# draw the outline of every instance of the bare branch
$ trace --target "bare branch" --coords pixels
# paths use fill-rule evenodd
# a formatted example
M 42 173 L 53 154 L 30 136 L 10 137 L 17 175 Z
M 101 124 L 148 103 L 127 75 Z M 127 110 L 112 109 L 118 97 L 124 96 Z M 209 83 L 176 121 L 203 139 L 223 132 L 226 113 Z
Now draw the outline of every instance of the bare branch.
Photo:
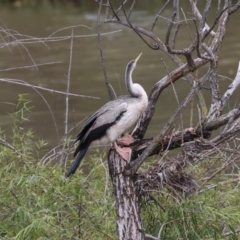
M 156 50 L 160 49 L 165 53 L 175 62 L 179 62 L 175 57 L 174 55 L 168 53 L 167 49 L 164 43 L 153 33 L 137 26 L 132 24 L 131 23 L 131 27 L 126 21 L 118 21 L 114 19 L 109 19 L 105 20 L 105 23 L 117 23 L 123 25 L 132 29 L 136 32 L 140 33 L 148 37 L 154 41 L 153 45 L 153 49 Z
M 211 143 L 214 143 L 218 145 L 219 144 L 223 142 L 227 142 L 230 139 L 234 138 L 236 134 L 238 134 L 240 131 L 240 119 L 237 119 L 236 121 L 230 129 L 223 131 L 225 132 L 221 134 L 215 138 L 211 140 Z M 230 123 L 234 120 L 230 119 Z M 237 112 L 236 115 L 238 115 Z
M 138 35 L 147 46 L 154 50 L 158 50 L 159 49 L 158 45 L 151 45 L 141 36 L 137 30 L 135 30 L 135 29 L 132 25 L 130 21 L 131 20 L 129 20 L 124 8 L 122 0 L 121 0 L 122 4 L 122 9 L 126 19 L 128 23 L 128 24 L 133 31 Z
M 218 15 L 213 24 L 208 31 L 205 32 L 202 37 L 202 41 L 206 40 L 205 39 L 210 33 L 214 28 L 215 27 L 219 20 L 225 12 L 227 10 L 229 10 L 229 7 L 226 7 L 226 8 L 222 10 L 222 12 Z M 227 16 L 229 16 L 228 14 Z M 215 36 L 216 38 L 216 35 Z
M 225 125 L 229 122 L 232 122 L 240 117 L 240 107 L 233 110 L 226 114 L 221 116 L 218 120 L 207 123 L 200 129 L 199 127 L 193 128 L 188 128 L 182 131 L 177 131 L 171 134 L 164 137 L 159 135 L 153 139 L 138 140 L 137 142 L 131 145 L 132 149 L 133 149 L 132 154 L 132 160 L 137 159 L 133 162 L 132 166 L 133 172 L 137 167 L 139 168 L 142 164 L 135 164 L 139 161 L 145 161 L 138 157 L 141 153 L 149 156 L 157 154 L 166 150 L 166 149 L 170 150 L 181 147 L 182 143 L 188 142 L 200 137 L 207 138 L 211 136 L 212 131 L 216 130 Z M 220 140 L 225 139 L 232 136 L 232 134 L 237 134 L 240 130 L 240 123 L 238 126 L 236 122 L 227 132 L 215 138 L 210 142 L 213 144 L 220 144 Z M 169 126 L 169 123 L 166 125 Z
M 207 0 L 206 3 L 204 11 L 202 17 L 200 21 L 199 28 L 199 32 L 201 36 L 201 38 L 202 38 L 204 31 L 204 27 L 206 23 L 207 16 L 209 12 L 211 5 L 212 0 L 211 2 L 211 0 Z M 210 34 L 210 31 L 209 32 Z
M 119 22 L 120 20 L 117 14 L 114 10 L 114 9 L 110 0 L 107 2 L 109 2 L 110 8 L 112 11 L 115 17 Z
M 121 1 L 123 0 L 120 1 L 121 3 L 119 7 L 115 12 L 117 15 L 118 13 L 118 12 L 122 10 L 123 6 L 127 3 L 128 0 L 124 0 L 124 2 Z
M 174 20 L 177 14 L 175 10 L 172 15 L 172 18 L 169 24 L 168 29 L 166 34 L 166 38 L 165 43 L 167 49 L 170 54 L 184 55 L 186 57 L 189 67 L 191 70 L 192 72 L 195 68 L 194 62 L 191 55 L 191 54 L 195 49 L 195 45 L 194 43 L 190 45 L 190 47 L 188 49 L 178 50 L 171 49 L 169 45 L 169 39 L 170 35 L 173 25 Z
M 166 76 L 154 85 L 150 94 L 148 106 L 145 112 L 141 117 L 139 121 L 139 128 L 135 130 L 134 137 L 136 138 L 140 138 L 140 140 L 144 136 L 148 126 L 155 111 L 155 106 L 159 96 L 163 90 L 171 84 L 171 82 L 173 83 L 178 80 L 182 77 L 187 75 L 187 74 L 191 72 L 191 71 L 186 63 L 184 65 L 173 71 L 168 75 L 170 76 Z M 194 63 L 196 67 L 195 69 L 197 69 L 204 65 L 209 61 L 207 60 L 197 58 L 194 62 Z
M 239 7 L 240 9 L 240 0 L 238 0 L 238 1 L 235 5 L 230 8 L 229 13 L 230 14 L 231 14 L 238 10 Z
M 237 73 L 235 78 L 232 83 L 233 84 L 230 84 L 227 90 L 224 94 L 221 101 L 222 102 L 222 106 L 221 111 L 222 111 L 224 107 L 225 107 L 229 100 L 240 84 L 240 61 L 239 63 Z
M 171 53 L 172 53 L 171 50 L 171 48 L 169 46 L 169 41 L 170 35 L 173 25 L 175 18 L 177 14 L 175 10 L 172 14 L 172 17 L 170 22 L 169 23 L 167 31 L 165 40 L 165 44 L 167 48 L 167 50 Z
M 211 104 L 209 112 L 207 117 L 208 121 L 210 121 L 220 116 L 222 107 L 221 102 L 219 89 L 219 85 L 217 77 L 217 64 L 218 56 L 220 48 L 219 42 L 222 42 L 226 31 L 226 27 L 229 16 L 228 11 L 225 11 L 229 8 L 227 6 L 220 14 L 217 19 L 219 20 L 218 31 L 217 29 L 216 35 L 213 40 L 211 44 L 210 49 L 214 52 L 216 61 L 211 61 L 211 65 L 214 70 L 212 76 L 210 77 L 211 95 Z M 214 21 L 217 22 L 217 21 L 218 20 Z
M 190 3 L 192 8 L 192 12 L 196 19 L 198 19 L 200 22 L 202 18 L 202 16 L 196 6 L 195 2 L 193 0 L 189 0 Z M 204 28 L 207 30 L 211 29 L 210 28 L 206 22 L 205 23 Z M 211 36 L 214 37 L 216 33 L 214 31 L 210 31 Z

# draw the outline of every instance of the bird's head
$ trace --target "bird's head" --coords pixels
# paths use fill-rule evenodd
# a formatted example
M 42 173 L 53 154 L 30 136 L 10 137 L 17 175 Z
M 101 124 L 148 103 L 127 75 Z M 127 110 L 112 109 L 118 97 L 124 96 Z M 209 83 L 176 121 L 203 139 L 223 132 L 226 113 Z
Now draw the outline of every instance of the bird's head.
M 128 64 L 128 68 L 132 70 L 133 71 L 135 69 L 137 62 L 140 58 L 142 54 L 141 52 L 135 60 L 131 60 Z

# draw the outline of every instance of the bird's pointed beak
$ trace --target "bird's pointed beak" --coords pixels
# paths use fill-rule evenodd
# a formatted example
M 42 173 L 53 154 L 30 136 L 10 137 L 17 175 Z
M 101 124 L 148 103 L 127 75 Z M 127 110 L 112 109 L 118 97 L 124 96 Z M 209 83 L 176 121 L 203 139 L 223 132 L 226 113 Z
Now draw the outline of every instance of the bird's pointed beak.
M 142 54 L 141 52 L 139 55 L 135 60 L 136 63 L 140 58 Z

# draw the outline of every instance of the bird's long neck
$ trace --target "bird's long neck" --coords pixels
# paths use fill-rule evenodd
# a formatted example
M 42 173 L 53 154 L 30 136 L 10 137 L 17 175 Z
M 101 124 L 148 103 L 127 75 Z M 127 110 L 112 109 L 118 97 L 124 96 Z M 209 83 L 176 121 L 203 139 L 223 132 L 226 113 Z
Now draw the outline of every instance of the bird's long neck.
M 128 63 L 125 74 L 125 81 L 126 87 L 130 95 L 133 97 L 139 98 L 140 97 L 145 93 L 144 89 L 138 84 L 134 84 L 132 80 L 132 74 L 135 67 L 131 66 L 135 63 L 132 61 Z

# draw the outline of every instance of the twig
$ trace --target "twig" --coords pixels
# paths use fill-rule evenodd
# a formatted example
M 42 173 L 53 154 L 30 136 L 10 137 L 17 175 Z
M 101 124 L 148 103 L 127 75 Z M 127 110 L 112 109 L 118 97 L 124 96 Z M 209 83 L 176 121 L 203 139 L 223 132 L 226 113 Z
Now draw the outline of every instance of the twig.
M 35 38 L 33 39 L 29 38 L 23 39 L 19 39 L 2 44 L 0 44 L 0 48 L 8 47 L 10 45 L 15 45 L 13 46 L 20 44 L 26 44 L 41 43 L 52 42 L 56 42 L 63 41 L 71 39 L 71 36 L 61 36 L 59 37 L 55 37 L 47 38 L 49 37 L 43 38 Z M 78 38 L 95 37 L 99 35 L 95 34 L 89 34 L 87 35 L 75 35 L 74 38 Z M 123 30 L 117 30 L 113 31 L 104 33 L 101 33 L 101 36 L 110 35 L 108 34 L 118 33 L 122 31 Z
M 128 19 L 130 19 L 133 9 L 136 3 L 136 0 L 133 0 L 132 4 L 129 10 L 128 17 Z
M 124 8 L 122 0 L 121 1 L 122 5 L 122 9 L 126 19 L 128 23 L 128 24 L 133 31 L 140 37 L 145 44 L 153 50 L 158 50 L 159 48 L 157 42 L 156 42 L 155 46 L 154 44 L 152 45 L 149 44 L 140 34 L 136 29 L 136 28 L 133 27 L 130 21 L 131 20 L 129 20 Z
M 176 22 L 177 20 L 176 26 L 174 30 L 172 42 L 173 43 L 172 46 L 173 46 L 172 49 L 175 49 L 176 41 L 177 34 L 179 30 L 181 24 L 180 20 L 179 9 L 179 0 L 174 0 L 173 3 L 173 8 L 176 13 Z M 186 20 L 186 24 L 188 25 L 187 22 Z
M 121 1 L 123 0 L 120 0 L 121 3 L 119 7 L 116 11 L 115 13 L 117 14 L 118 12 L 122 10 L 123 6 L 127 3 L 128 0 L 124 0 L 124 2 Z
M 74 28 L 83 27 L 88 29 L 91 30 L 91 28 L 85 25 L 81 25 L 83 24 L 79 25 L 75 25 L 67 27 L 62 28 L 50 34 L 47 38 L 51 39 L 54 34 L 55 36 L 55 34 L 65 30 L 72 29 L 73 31 Z
M 236 121 L 238 122 L 234 124 L 234 128 L 233 126 L 229 129 L 220 135 L 211 140 L 212 143 L 219 144 L 223 142 L 225 142 L 229 139 L 232 139 L 234 136 L 235 135 L 239 133 L 240 131 L 240 121 Z
M 226 232 L 222 234 L 225 238 L 226 237 L 233 235 L 238 234 L 240 233 L 240 229 L 234 229 L 234 233 L 233 231 Z
M 30 87 L 41 97 L 46 104 L 49 110 L 53 120 L 57 136 L 58 138 L 59 136 L 56 120 L 53 113 L 51 108 L 46 99 L 37 89 L 42 87 L 40 87 L 29 84 L 26 82 L 22 80 L 14 79 L 0 79 L 0 81 L 5 82 L 6 82 L 22 85 Z
M 170 22 L 169 23 L 167 31 L 165 40 L 165 44 L 167 48 L 167 49 L 171 54 L 171 48 L 169 46 L 169 41 L 170 35 L 173 25 L 175 18 L 177 14 L 175 10 L 172 14 L 172 17 Z
M 108 1 L 109 3 L 110 9 L 111 9 L 114 15 L 119 22 L 120 20 L 117 14 L 114 10 L 114 9 L 110 0 Z
M 193 41 L 194 41 L 191 35 L 190 30 L 186 17 L 184 10 L 181 8 L 182 13 L 184 17 L 186 24 L 189 37 L 193 43 Z M 193 21 L 195 20 L 194 18 Z
M 152 26 L 150 31 L 153 32 L 153 30 L 157 22 L 159 17 L 160 17 L 160 15 L 164 10 L 170 1 L 171 0 L 167 0 L 166 2 L 155 17 L 155 19 Z
M 71 39 L 70 48 L 69 65 L 67 79 L 66 100 L 65 98 L 66 103 L 65 116 L 65 132 L 64 130 L 65 139 L 66 139 L 68 132 L 68 124 L 69 106 L 69 91 L 70 85 L 71 73 L 72 61 L 73 43 L 74 29 L 72 29 L 71 34 L 72 38 Z M 61 153 L 62 151 L 61 157 L 59 161 L 61 164 L 64 161 L 65 157 L 66 142 L 64 141 L 63 147 Z
M 160 240 L 160 238 L 155 237 L 149 234 L 145 234 L 146 239 L 156 240 Z
M 221 1 L 222 0 L 218 0 L 217 10 L 216 14 L 218 15 L 220 13 Z
M 20 43 L 20 45 L 27 53 L 32 62 L 36 68 L 37 71 L 38 69 L 35 62 L 30 53 L 28 49 L 24 44 Z M 6 35 L 11 37 L 12 38 L 16 40 L 17 38 L 13 35 L 11 33 L 10 29 L 8 29 L 4 22 L 3 22 L 1 18 L 0 20 L 3 24 L 6 29 L 5 28 L 6 34 Z M 19 49 L 20 51 L 21 53 L 21 49 Z
M 236 118 L 236 116 L 239 112 L 239 110 L 237 109 L 232 110 L 229 114 L 230 115 L 231 113 L 231 115 L 222 133 L 223 134 L 228 132 L 232 124 Z
M 229 100 L 240 84 L 240 61 L 238 67 L 238 68 L 236 76 L 233 81 L 228 87 L 228 88 L 224 94 L 221 101 L 222 102 L 222 106 L 221 111 L 225 107 Z
M 195 50 L 196 46 L 196 41 L 193 41 L 191 45 L 190 45 L 188 49 L 178 50 L 171 49 L 169 45 L 169 41 L 170 35 L 173 25 L 174 20 L 177 14 L 177 13 L 175 10 L 172 15 L 171 21 L 170 21 L 166 35 L 165 42 L 166 47 L 168 52 L 171 54 L 183 55 L 185 56 L 189 67 L 192 72 L 195 68 L 196 67 L 192 58 L 191 53 Z
M 72 29 L 71 36 L 72 36 L 71 40 L 70 51 L 69 66 L 68 70 L 67 81 L 66 98 L 66 103 L 65 120 L 65 137 L 67 136 L 68 130 L 68 122 L 69 106 L 69 95 L 70 81 L 71 75 L 72 59 L 73 45 L 74 29 Z
M 0 81 L 5 82 L 11 83 L 19 85 L 24 85 L 22 86 L 30 87 L 36 89 L 38 89 L 51 92 L 51 93 L 55 93 L 62 94 L 66 95 L 66 92 L 54 90 L 52 89 L 42 87 L 30 84 L 22 80 L 16 79 L 12 79 L 0 78 Z M 82 97 L 86 98 L 101 99 L 98 97 L 83 95 L 76 94 L 70 93 L 68 93 L 69 96 Z
M 212 51 L 207 45 L 204 41 L 201 45 L 202 47 L 206 52 L 209 56 L 204 56 L 199 53 L 199 52 L 197 53 L 201 55 L 198 55 L 202 58 L 208 59 L 211 60 L 211 61 L 213 65 L 213 67 L 216 67 L 216 60 L 214 55 Z
M 189 0 L 190 3 L 192 7 L 192 12 L 195 18 L 199 20 L 200 22 L 202 18 L 202 16 L 197 8 L 197 7 L 194 1 L 193 0 Z M 210 34 L 213 38 L 216 34 L 212 29 L 210 32 Z M 207 23 L 205 23 L 204 28 L 207 30 L 211 29 L 210 28 Z
M 101 59 L 101 63 L 105 79 L 105 81 L 108 93 L 111 100 L 115 98 L 114 93 L 112 90 L 113 89 L 108 80 L 104 58 L 102 46 L 102 43 L 100 31 L 100 17 L 102 5 L 102 1 L 104 0 L 101 0 L 99 4 L 98 14 L 97 21 L 97 26 L 98 40 L 100 53 Z
M 225 169 L 226 169 L 227 165 L 228 167 L 233 161 L 234 163 L 234 160 L 238 159 L 238 155 L 235 159 L 224 163 L 221 167 L 210 176 L 200 185 L 199 190 L 203 188 L 203 186 L 211 180 L 217 175 Z
M 205 188 L 199 191 L 196 192 L 201 193 L 202 193 L 210 189 L 222 186 L 226 184 L 238 182 L 240 182 L 240 178 L 236 178 L 238 179 L 233 179 L 220 182 L 219 183 L 208 186 Z
M 213 0 L 207 0 L 206 3 L 203 13 L 203 14 L 200 21 L 199 26 L 199 32 L 202 39 L 203 33 L 204 35 L 204 27 L 206 23 L 207 16 L 209 12 L 211 5 L 211 1 Z M 204 41 L 204 40 L 205 39 L 201 40 Z
M 17 67 L 4 69 L 0 69 L 0 72 L 7 71 L 15 70 L 20 69 L 32 68 L 38 66 L 36 67 L 41 66 L 56 64 L 59 64 L 63 62 L 61 61 L 57 61 L 59 62 L 52 62 L 40 64 L 31 65 L 27 66 Z
M 20 153 L 10 144 L 4 140 L 5 139 L 0 138 L 0 144 L 10 149 L 16 153 L 18 155 L 20 155 Z
M 175 98 L 178 105 L 179 108 L 180 106 L 180 104 L 178 96 L 175 88 L 173 83 L 171 81 L 171 84 Z M 182 112 L 180 112 L 180 119 L 182 130 L 183 128 L 183 119 Z M 167 72 L 167 73 L 169 77 L 169 72 L 167 67 L 164 61 L 163 62 L 163 58 L 162 60 L 163 64 Z
M 213 24 L 209 29 L 210 30 L 206 31 L 202 37 L 202 41 L 206 40 L 205 39 L 214 28 L 225 11 L 229 9 L 229 7 L 226 7 L 226 8 L 222 10 L 222 12 L 218 15 Z

